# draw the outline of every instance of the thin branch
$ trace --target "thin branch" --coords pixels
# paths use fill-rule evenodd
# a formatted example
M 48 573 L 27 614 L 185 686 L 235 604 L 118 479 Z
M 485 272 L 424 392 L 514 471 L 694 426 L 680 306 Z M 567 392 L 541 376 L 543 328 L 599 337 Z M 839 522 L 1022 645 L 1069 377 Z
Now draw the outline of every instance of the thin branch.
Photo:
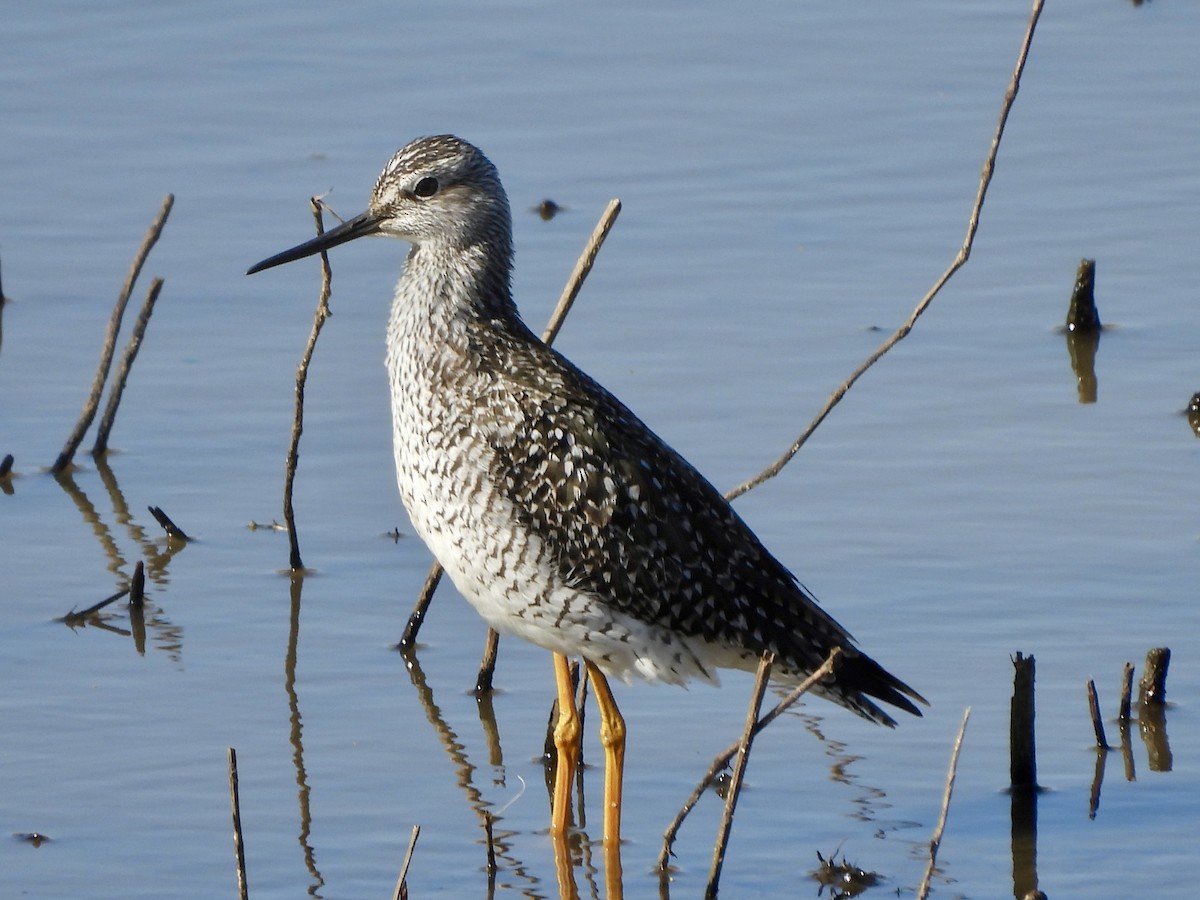
M 1093 726 L 1097 749 L 1105 751 L 1109 749 L 1101 717 L 1098 698 L 1094 680 L 1089 680 L 1086 687 L 1089 704 L 1089 710 Z
M 759 712 L 775 657 L 774 653 L 766 650 L 761 657 L 747 713 L 744 731 L 740 743 L 715 844 L 706 891 L 706 897 L 715 898 L 737 803 L 757 726 Z
M 315 349 L 315 345 L 325 321 L 332 314 L 328 305 L 331 289 L 331 272 L 326 252 L 321 250 L 322 282 L 318 302 L 310 335 L 296 373 L 295 390 L 295 411 L 293 427 L 286 462 L 283 512 L 289 538 L 290 553 L 289 564 L 292 572 L 304 570 L 299 548 L 293 505 L 293 489 L 298 460 L 298 447 L 303 428 L 303 406 L 308 369 Z M 318 237 L 324 233 L 322 213 L 323 203 L 318 197 L 311 197 L 310 201 Z
M 238 883 L 240 900 L 247 900 L 248 895 L 243 836 L 240 815 L 239 784 L 236 750 L 232 747 L 227 748 L 229 786 L 234 834 L 234 841 Z
M 412 831 L 406 854 L 402 866 L 395 888 L 394 893 L 393 900 L 401 900 L 401 898 L 407 898 L 407 893 L 406 876 L 413 857 L 414 850 L 421 831 L 420 825 L 414 825 Z
M 925 900 L 928 896 L 931 880 L 936 864 L 936 857 L 945 829 L 955 779 L 958 760 L 967 724 L 971 711 L 969 706 L 965 711 L 953 748 L 939 819 L 929 844 L 929 859 L 922 883 L 917 893 L 917 900 Z
M 153 309 L 164 283 L 163 278 L 155 278 L 149 289 L 129 338 L 114 378 L 108 401 L 97 430 L 97 436 L 91 452 L 94 458 L 103 456 L 108 451 L 108 440 L 130 371 L 138 353 Z
M 712 785 L 741 747 L 740 738 L 716 756 L 711 766 L 665 832 L 662 849 L 658 862 L 661 872 L 666 870 L 674 841 L 684 820 L 697 803 L 707 788 Z M 842 653 L 841 647 L 835 647 L 824 662 L 758 721 L 752 734 L 756 735 L 788 709 L 816 684 L 833 672 Z
M 110 316 L 109 324 L 95 378 L 89 395 L 74 429 L 51 469 L 52 474 L 60 474 L 70 466 L 76 451 L 94 418 L 109 371 L 122 318 L 134 285 L 148 254 L 158 239 L 174 201 L 173 194 L 167 194 L 155 219 L 148 230 L 127 274 L 124 284 Z
M 734 499 L 777 475 L 799 450 L 860 377 L 910 332 L 915 324 L 947 282 L 968 260 L 979 223 L 983 203 L 994 172 L 995 162 L 1008 117 L 1016 97 L 1037 22 L 1041 12 L 1044 0 L 1035 0 L 1031 17 L 1007 91 L 988 155 L 984 164 L 975 202 L 968 223 L 965 240 L 953 261 L 915 308 L 906 322 L 881 344 L 833 393 L 807 428 L 780 457 L 758 474 L 745 481 L 726 494 L 727 499 Z

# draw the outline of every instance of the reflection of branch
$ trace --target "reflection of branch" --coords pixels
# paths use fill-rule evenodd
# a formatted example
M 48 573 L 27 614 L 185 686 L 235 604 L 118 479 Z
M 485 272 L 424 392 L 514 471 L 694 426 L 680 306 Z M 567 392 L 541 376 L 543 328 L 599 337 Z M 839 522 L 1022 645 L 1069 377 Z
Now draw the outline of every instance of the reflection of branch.
M 683 821 L 708 787 L 714 783 L 741 746 L 740 738 L 716 756 L 709 769 L 664 834 L 663 844 L 658 863 L 660 873 L 666 873 L 672 846 Z M 833 649 L 823 663 L 798 685 L 769 712 L 760 719 L 754 727 L 752 734 L 756 735 L 796 702 L 809 690 L 832 672 L 843 651 L 839 647 Z
M 315 881 L 308 891 L 313 895 L 326 883 L 315 862 L 315 852 L 309 841 L 311 830 L 310 788 L 305 767 L 302 733 L 302 723 L 296 686 L 297 654 L 303 581 L 303 573 L 292 572 L 290 590 L 291 609 L 287 650 L 285 658 L 285 687 L 288 697 L 290 731 L 289 739 L 293 747 L 293 760 L 296 771 L 300 825 L 298 840 L 303 852 L 306 868 Z
M 463 790 L 471 807 L 479 817 L 486 835 L 491 806 L 474 783 L 473 778 L 476 767 L 471 763 L 465 748 L 444 718 L 437 704 L 424 672 L 415 653 L 410 649 L 401 652 L 412 684 L 426 716 L 457 772 L 457 783 Z M 495 829 L 495 818 L 491 816 L 492 828 L 492 844 L 496 858 L 500 859 L 513 874 L 532 885 L 537 883 L 537 878 L 529 874 L 524 863 L 511 855 L 511 843 L 512 831 Z M 527 889 L 523 892 L 530 896 L 536 896 Z
M 1035 0 L 1030 20 L 1012 77 L 1007 91 L 988 155 L 985 161 L 975 203 L 970 215 L 964 242 L 951 264 L 917 305 L 906 322 L 879 346 L 834 392 L 807 428 L 777 460 L 761 472 L 736 487 L 725 496 L 731 499 L 749 491 L 778 474 L 799 450 L 826 417 L 861 376 L 911 331 L 917 320 L 948 281 L 968 260 L 978 226 L 982 207 L 994 170 L 995 162 L 1008 117 L 1016 97 L 1035 28 L 1045 0 Z

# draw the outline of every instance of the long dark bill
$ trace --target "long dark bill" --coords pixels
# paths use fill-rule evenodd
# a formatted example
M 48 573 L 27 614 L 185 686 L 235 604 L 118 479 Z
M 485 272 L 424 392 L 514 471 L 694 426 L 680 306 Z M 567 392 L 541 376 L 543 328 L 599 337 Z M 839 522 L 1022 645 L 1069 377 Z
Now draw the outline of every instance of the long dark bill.
M 373 213 L 367 211 L 327 231 L 323 234 L 306 242 L 261 261 L 247 270 L 247 275 L 313 255 L 338 245 L 361 237 L 379 233 L 380 217 Z

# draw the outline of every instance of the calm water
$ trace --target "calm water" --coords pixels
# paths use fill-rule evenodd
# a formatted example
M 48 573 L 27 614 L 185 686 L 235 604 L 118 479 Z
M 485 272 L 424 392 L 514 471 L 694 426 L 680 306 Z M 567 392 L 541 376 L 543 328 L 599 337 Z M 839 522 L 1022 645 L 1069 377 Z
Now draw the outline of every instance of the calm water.
M 553 687 L 544 652 L 503 643 L 492 729 L 469 693 L 485 629 L 450 589 L 434 601 L 414 671 L 393 650 L 430 559 L 409 529 L 394 489 L 382 355 L 382 326 L 403 246 L 369 241 L 334 253 L 334 309 L 312 367 L 296 502 L 304 561 L 317 572 L 292 588 L 284 535 L 246 526 L 278 519 L 295 372 L 317 293 L 315 262 L 244 279 L 246 266 L 311 234 L 307 196 L 323 192 L 342 214 L 358 213 L 391 151 L 417 134 L 452 130 L 480 144 L 499 166 L 517 212 L 517 292 L 529 322 L 540 327 L 607 199 L 626 205 L 559 343 L 724 488 L 760 469 L 796 436 L 831 391 L 911 309 L 956 252 L 1029 10 L 1023 2 L 614 6 L 492 5 L 35 3 L 8 10 L 0 37 L 0 251 L 6 295 L 0 351 L 0 454 L 14 453 L 17 473 L 0 514 L 0 896 L 234 897 L 225 747 L 238 748 L 251 896 L 389 897 L 414 823 L 424 828 L 409 876 L 413 896 L 485 896 L 482 810 L 500 815 L 498 895 L 555 896 L 539 753 Z M 965 707 L 973 708 L 934 895 L 1002 898 L 1014 890 L 1005 737 L 1014 650 L 1038 657 L 1038 882 L 1051 897 L 1192 896 L 1200 826 L 1198 443 L 1180 412 L 1200 384 L 1197 362 L 1200 102 L 1196 4 L 1049 1 L 1001 154 L 973 256 L 905 342 L 864 378 L 782 476 L 738 501 L 739 509 L 867 649 L 933 701 L 926 718 L 887 733 L 820 702 L 774 725 L 756 745 L 725 868 L 724 895 L 816 896 L 816 853 L 837 851 L 886 880 L 868 895 L 911 894 L 921 877 L 954 735 Z M 733 675 L 720 688 L 618 690 L 631 726 L 624 857 L 628 896 L 654 896 L 659 835 L 717 751 L 740 729 L 749 679 Z M 109 309 L 142 234 L 167 191 L 177 204 L 145 272 L 167 280 L 117 421 L 109 471 L 86 462 L 65 486 L 47 475 L 90 385 Z M 1171 646 L 1170 771 L 1153 771 L 1135 731 L 1134 780 L 1110 757 L 1097 816 L 1087 816 L 1095 763 L 1083 684 L 1096 677 L 1106 713 L 1114 713 L 1121 666 L 1159 645 Z M 1080 257 L 1096 257 L 1103 336 L 1096 359 L 1097 403 L 1081 404 L 1059 324 Z M 150 570 L 144 644 L 118 603 L 99 625 L 73 630 L 55 619 L 123 588 L 140 558 Z M 683 829 L 672 897 L 701 894 L 719 810 L 710 796 Z M 145 508 L 160 505 L 197 540 L 173 554 Z M 526 211 L 546 196 L 569 208 L 549 223 Z M 582 894 L 598 891 L 597 862 L 576 872 Z M 601 781 L 593 771 L 586 785 L 595 823 Z M 36 848 L 14 836 L 30 831 L 52 838 Z

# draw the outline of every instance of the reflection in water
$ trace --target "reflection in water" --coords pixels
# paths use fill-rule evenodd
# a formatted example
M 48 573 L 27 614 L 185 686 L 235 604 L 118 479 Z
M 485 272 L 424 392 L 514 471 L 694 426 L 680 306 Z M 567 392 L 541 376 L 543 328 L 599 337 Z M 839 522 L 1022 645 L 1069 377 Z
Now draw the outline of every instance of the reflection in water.
M 460 742 L 455 731 L 449 726 L 435 701 L 433 692 L 421 667 L 414 649 L 408 648 L 401 651 L 412 684 L 428 720 L 456 770 L 458 786 L 465 792 L 469 804 L 479 817 L 486 847 L 491 802 L 485 799 L 474 783 L 475 766 L 471 763 L 465 745 Z M 518 892 L 532 900 L 545 900 L 549 896 L 537 890 L 541 880 L 529 872 L 526 865 L 512 855 L 512 842 L 515 832 L 496 828 L 501 819 L 493 815 L 490 821 L 492 839 L 491 847 L 499 868 L 507 869 L 520 883 L 500 885 Z M 483 732 L 488 735 L 489 746 L 494 741 L 497 752 L 500 745 L 499 732 L 490 704 L 479 704 Z M 489 876 L 489 887 L 495 880 Z
M 1094 331 L 1068 331 L 1065 336 L 1071 367 L 1077 380 L 1078 402 L 1083 405 L 1097 402 L 1098 383 L 1095 371 L 1095 361 L 1101 333 L 1098 329 Z
M 164 548 L 149 538 L 144 529 L 134 520 L 113 471 L 102 458 L 96 461 L 96 468 L 106 489 L 117 524 L 124 526 L 145 561 L 144 570 L 154 585 L 164 588 L 169 584 L 168 568 L 170 560 L 187 545 L 183 541 L 167 540 Z M 126 630 L 111 623 L 115 616 L 93 615 L 67 624 L 89 625 L 110 632 L 133 637 L 136 651 L 143 656 L 145 652 L 147 631 L 153 637 L 154 645 L 165 652 L 175 663 L 181 659 L 182 628 L 170 622 L 162 608 L 147 599 L 142 609 L 130 609 L 130 628 Z M 115 536 L 85 492 L 77 484 L 71 471 L 55 474 L 55 479 L 75 504 L 86 524 L 90 525 L 108 561 L 107 570 L 116 576 L 119 586 L 128 589 L 133 576 L 126 574 L 129 564 L 119 547 Z
M 1138 727 L 1140 736 L 1146 749 L 1149 769 L 1155 772 L 1171 772 L 1173 767 L 1173 756 L 1166 729 L 1166 704 L 1143 704 L 1139 707 Z M 1125 779 L 1129 782 L 1137 782 L 1133 750 L 1130 719 L 1121 719 L 1119 725 Z M 1089 800 L 1089 819 L 1095 819 L 1099 806 L 1102 783 L 1105 772 L 1108 750 L 1100 747 L 1097 751 L 1096 767 Z
M 1037 808 L 1038 788 L 1015 788 L 1011 788 L 1011 841 L 1013 869 L 1013 896 L 1019 900 L 1038 890 L 1037 861 Z
M 304 578 L 303 571 L 293 571 L 290 581 L 290 623 L 285 664 L 285 687 L 288 697 L 290 732 L 289 739 L 293 747 L 293 761 L 296 771 L 300 825 L 298 841 L 302 849 L 306 867 L 312 879 L 307 892 L 310 896 L 320 897 L 319 889 L 326 884 L 315 862 L 315 852 L 309 841 L 311 830 L 310 790 L 304 759 L 301 716 L 296 688 L 297 653 L 300 619 L 301 601 Z

